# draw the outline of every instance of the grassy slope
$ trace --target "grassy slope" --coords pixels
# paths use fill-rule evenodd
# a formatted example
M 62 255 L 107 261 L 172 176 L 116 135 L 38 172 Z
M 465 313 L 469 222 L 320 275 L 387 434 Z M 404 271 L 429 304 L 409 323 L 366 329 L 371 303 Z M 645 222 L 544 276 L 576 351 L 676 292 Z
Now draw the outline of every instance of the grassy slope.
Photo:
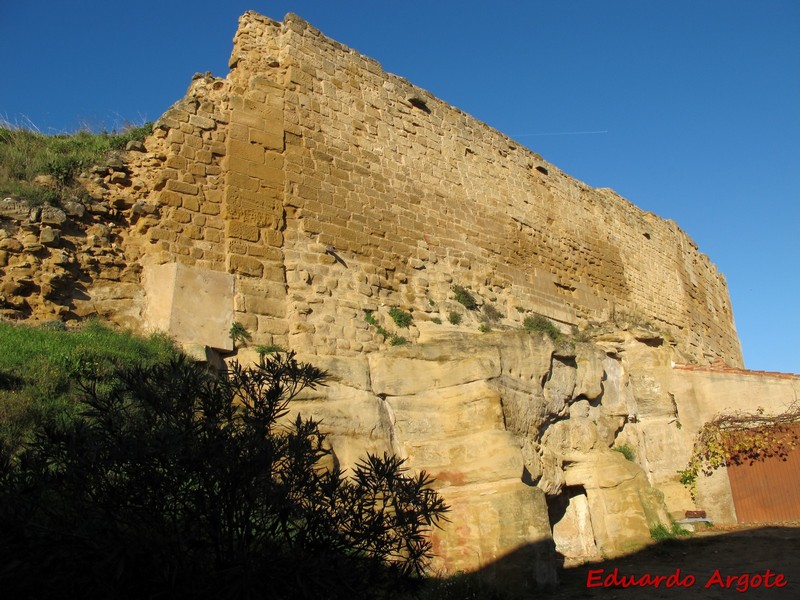
M 73 405 L 72 399 L 80 392 L 76 382 L 80 372 L 86 369 L 96 372 L 104 372 L 114 365 L 152 364 L 166 360 L 178 353 L 172 342 L 164 336 L 155 336 L 145 339 L 128 333 L 116 331 L 95 322 L 89 322 L 81 330 L 71 331 L 44 327 L 36 328 L 0 323 L 0 448 L 13 449 L 26 438 L 33 424 L 60 415 L 69 415 Z
M 75 178 L 82 170 L 107 161 L 115 152 L 124 150 L 129 141 L 141 141 L 152 132 L 152 123 L 118 133 L 101 133 L 97 134 L 81 131 L 74 134 L 50 136 L 26 129 L 0 124 L 0 195 L 12 195 L 27 201 L 31 205 L 44 203 L 58 204 L 66 196 L 75 195 Z M 34 182 L 37 175 L 51 175 L 56 184 L 55 188 L 40 185 Z

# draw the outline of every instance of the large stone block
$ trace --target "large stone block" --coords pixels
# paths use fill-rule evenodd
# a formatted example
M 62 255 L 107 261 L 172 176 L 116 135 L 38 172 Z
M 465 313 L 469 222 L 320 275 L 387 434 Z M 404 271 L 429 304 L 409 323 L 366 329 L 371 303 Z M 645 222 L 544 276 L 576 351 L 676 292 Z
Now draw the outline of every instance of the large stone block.
M 233 350 L 233 343 L 229 336 L 229 331 L 233 321 L 233 275 L 174 263 L 158 265 L 148 265 L 144 267 L 143 282 L 146 298 L 144 317 L 145 327 L 158 331 L 164 331 L 182 344 L 201 344 L 223 350 Z
M 377 394 L 396 396 L 414 394 L 427 390 L 452 386 L 479 380 L 497 377 L 500 373 L 500 363 L 499 354 L 496 348 L 482 348 L 467 355 L 456 352 L 449 355 L 441 353 L 438 357 L 427 356 L 422 352 L 412 355 L 403 356 L 396 354 L 379 355 L 371 354 L 369 358 L 373 391 Z

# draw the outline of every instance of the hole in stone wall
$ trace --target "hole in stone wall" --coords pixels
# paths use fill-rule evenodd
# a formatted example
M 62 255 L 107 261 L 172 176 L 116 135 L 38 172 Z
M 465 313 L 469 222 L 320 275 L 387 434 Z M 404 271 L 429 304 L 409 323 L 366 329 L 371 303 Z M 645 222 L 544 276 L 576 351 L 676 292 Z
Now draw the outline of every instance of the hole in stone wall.
M 558 282 L 554 282 L 554 284 L 557 288 L 562 289 L 566 291 L 573 292 L 576 290 L 576 287 L 571 285 Z
M 536 169 L 538 171 L 545 175 L 547 175 L 549 174 L 548 169 L 543 166 L 537 166 Z
M 431 109 L 429 108 L 424 100 L 418 97 L 412 97 L 407 100 L 413 106 L 421 110 L 426 113 L 431 114 Z
M 647 240 L 651 239 L 651 235 L 648 233 L 646 232 L 642 234 Z
M 647 346 L 655 348 L 661 347 L 664 343 L 664 339 L 659 336 L 653 337 L 638 336 L 634 336 L 635 340 Z

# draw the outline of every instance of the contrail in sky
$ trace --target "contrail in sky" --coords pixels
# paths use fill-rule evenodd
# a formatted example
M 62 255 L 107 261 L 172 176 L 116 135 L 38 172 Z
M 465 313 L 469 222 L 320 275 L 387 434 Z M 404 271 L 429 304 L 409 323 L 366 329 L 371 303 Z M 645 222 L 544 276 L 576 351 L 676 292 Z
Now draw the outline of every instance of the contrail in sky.
M 545 136 L 579 135 L 600 134 L 605 134 L 609 132 L 608 130 L 598 130 L 594 131 L 579 131 L 559 132 L 537 133 L 531 133 L 511 135 L 510 137 L 522 137 Z

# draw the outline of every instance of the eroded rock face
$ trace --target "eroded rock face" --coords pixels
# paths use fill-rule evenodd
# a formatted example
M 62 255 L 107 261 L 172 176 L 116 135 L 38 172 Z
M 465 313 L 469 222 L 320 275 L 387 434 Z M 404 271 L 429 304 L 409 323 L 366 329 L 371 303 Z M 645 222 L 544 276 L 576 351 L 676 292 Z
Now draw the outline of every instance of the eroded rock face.
M 539 334 L 507 331 L 494 335 L 457 335 L 360 357 L 303 357 L 330 371 L 331 385 L 304 394 L 292 408 L 320 418 L 337 461 L 347 468 L 368 452 L 394 452 L 405 458 L 410 469 L 426 471 L 435 478 L 435 486 L 452 506 L 451 523 L 432 533 L 437 558 L 433 567 L 443 574 L 476 569 L 501 579 L 511 577 L 522 588 L 555 583 L 554 552 L 561 553 L 569 564 L 637 550 L 650 541 L 650 528 L 660 522 L 669 523 L 661 496 L 651 486 L 643 466 L 610 449 L 632 433 L 623 429 L 629 415 L 638 411 L 625 358 L 627 344 L 637 344 L 632 338 L 624 339 L 611 352 L 589 342 L 553 341 Z
M 396 452 L 415 471 L 424 470 L 435 478 L 435 487 L 451 506 L 450 523 L 431 534 L 437 556 L 431 568 L 442 574 L 486 567 L 488 576 L 512 579 L 521 590 L 556 584 L 554 549 L 544 492 L 523 481 L 524 465 L 517 438 L 505 427 L 502 399 L 493 383 L 500 375 L 500 346 L 482 346 L 479 339 L 458 337 L 449 344 L 416 345 L 362 358 L 330 358 L 319 364 L 331 372 L 331 384 L 302 394 L 291 410 L 314 414 L 321 421 L 336 458 L 343 467 L 351 466 L 367 452 Z

